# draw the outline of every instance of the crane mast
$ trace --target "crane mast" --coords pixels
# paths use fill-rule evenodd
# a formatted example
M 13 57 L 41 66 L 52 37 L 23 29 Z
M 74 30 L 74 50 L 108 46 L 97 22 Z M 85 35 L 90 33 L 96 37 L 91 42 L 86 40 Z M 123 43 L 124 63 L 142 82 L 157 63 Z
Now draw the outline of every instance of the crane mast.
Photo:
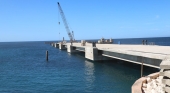
M 74 37 L 73 33 L 70 32 L 70 28 L 69 27 L 66 19 L 63 11 L 58 1 L 58 6 L 60 13 L 61 16 L 66 29 L 68 35 L 70 39 L 70 42 L 74 42 Z

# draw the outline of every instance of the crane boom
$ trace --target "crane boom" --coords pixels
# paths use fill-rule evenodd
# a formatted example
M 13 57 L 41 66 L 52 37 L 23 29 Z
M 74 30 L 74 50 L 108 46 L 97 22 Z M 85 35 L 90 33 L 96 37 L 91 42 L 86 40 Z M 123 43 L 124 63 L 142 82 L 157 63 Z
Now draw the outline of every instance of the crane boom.
M 70 39 L 70 42 L 73 42 L 74 41 L 74 37 L 72 33 L 70 32 L 70 28 L 69 27 L 66 19 L 63 11 L 58 1 L 58 6 L 60 13 L 61 16 L 66 29 L 68 35 Z

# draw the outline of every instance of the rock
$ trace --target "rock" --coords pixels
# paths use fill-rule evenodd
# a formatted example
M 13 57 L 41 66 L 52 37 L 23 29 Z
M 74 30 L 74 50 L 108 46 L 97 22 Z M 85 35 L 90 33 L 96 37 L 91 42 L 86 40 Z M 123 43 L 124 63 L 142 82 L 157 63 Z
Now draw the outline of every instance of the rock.
M 142 86 L 146 88 L 147 86 L 146 82 L 145 84 L 144 82 Z
M 164 83 L 163 85 L 162 82 L 163 77 L 161 76 L 156 77 L 158 78 L 153 79 L 149 77 L 147 77 L 147 83 L 143 83 L 142 88 L 144 92 L 145 93 L 165 93 L 163 89 L 163 87 L 165 87 Z
M 151 78 L 149 77 L 147 77 L 147 82 L 151 82 Z

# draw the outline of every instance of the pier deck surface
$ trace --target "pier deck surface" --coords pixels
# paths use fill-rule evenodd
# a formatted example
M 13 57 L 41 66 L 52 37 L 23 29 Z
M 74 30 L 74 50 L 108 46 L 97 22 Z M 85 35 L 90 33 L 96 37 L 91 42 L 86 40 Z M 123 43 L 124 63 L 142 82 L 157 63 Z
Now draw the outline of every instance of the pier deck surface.
M 94 57 L 98 59 L 95 60 L 99 60 L 103 59 L 98 56 L 101 55 L 107 57 L 123 60 L 139 64 L 141 64 L 141 62 L 144 62 L 144 65 L 147 65 L 153 67 L 159 68 L 160 63 L 164 60 L 167 59 L 169 59 L 170 53 L 170 46 L 166 46 L 150 45 L 136 45 L 118 44 L 96 44 L 95 47 L 92 46 L 92 43 L 86 43 L 84 46 L 80 43 L 67 43 L 63 45 L 69 46 L 67 45 L 73 45 L 71 46 L 76 47 L 76 50 L 86 52 L 85 48 L 86 49 L 91 52 L 90 52 L 86 54 L 91 55 L 90 58 L 91 56 L 90 60 L 94 60 L 93 56 Z M 99 54 L 96 55 L 97 52 L 93 53 L 95 51 L 89 50 L 89 49 L 94 48 L 96 48 L 98 50 Z M 92 47 L 90 48 L 87 47 Z
M 96 47 L 100 50 L 106 51 L 110 51 L 122 53 L 135 55 L 140 56 L 149 57 L 159 59 L 163 59 L 168 55 L 170 55 L 170 46 L 165 46 L 149 45 L 125 45 L 109 44 L 96 44 Z
M 170 46 L 166 46 L 150 45 L 135 45 L 119 44 L 121 45 L 117 44 L 96 44 L 96 48 L 98 48 L 100 50 L 114 52 L 129 54 L 134 55 L 146 57 L 149 57 L 163 60 L 167 55 L 170 55 Z M 73 43 L 72 45 L 76 47 L 79 47 L 84 48 L 89 46 L 81 46 L 81 43 Z M 67 45 L 72 43 L 66 43 L 68 44 L 64 44 Z

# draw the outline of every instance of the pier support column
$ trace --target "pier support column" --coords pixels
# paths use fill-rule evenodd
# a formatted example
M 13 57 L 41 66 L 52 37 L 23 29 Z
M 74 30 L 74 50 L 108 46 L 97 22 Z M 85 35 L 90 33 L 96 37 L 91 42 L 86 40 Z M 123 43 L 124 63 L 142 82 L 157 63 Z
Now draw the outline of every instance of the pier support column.
M 55 48 L 59 48 L 59 44 L 58 43 L 54 43 Z
M 61 43 L 59 43 L 59 49 L 64 50 L 62 49 L 66 49 L 66 47 Z
M 71 53 L 78 52 L 78 51 L 74 50 L 77 48 L 72 46 L 73 45 L 67 45 L 67 52 Z
M 94 47 L 85 47 L 85 58 L 95 61 L 100 60 L 102 60 L 102 56 L 98 53 L 98 49 Z
M 111 58 L 109 58 L 102 55 L 103 53 L 103 51 L 101 50 L 99 50 L 95 47 L 85 47 L 85 58 L 89 59 L 90 60 L 96 61 L 107 60 L 114 60 Z

